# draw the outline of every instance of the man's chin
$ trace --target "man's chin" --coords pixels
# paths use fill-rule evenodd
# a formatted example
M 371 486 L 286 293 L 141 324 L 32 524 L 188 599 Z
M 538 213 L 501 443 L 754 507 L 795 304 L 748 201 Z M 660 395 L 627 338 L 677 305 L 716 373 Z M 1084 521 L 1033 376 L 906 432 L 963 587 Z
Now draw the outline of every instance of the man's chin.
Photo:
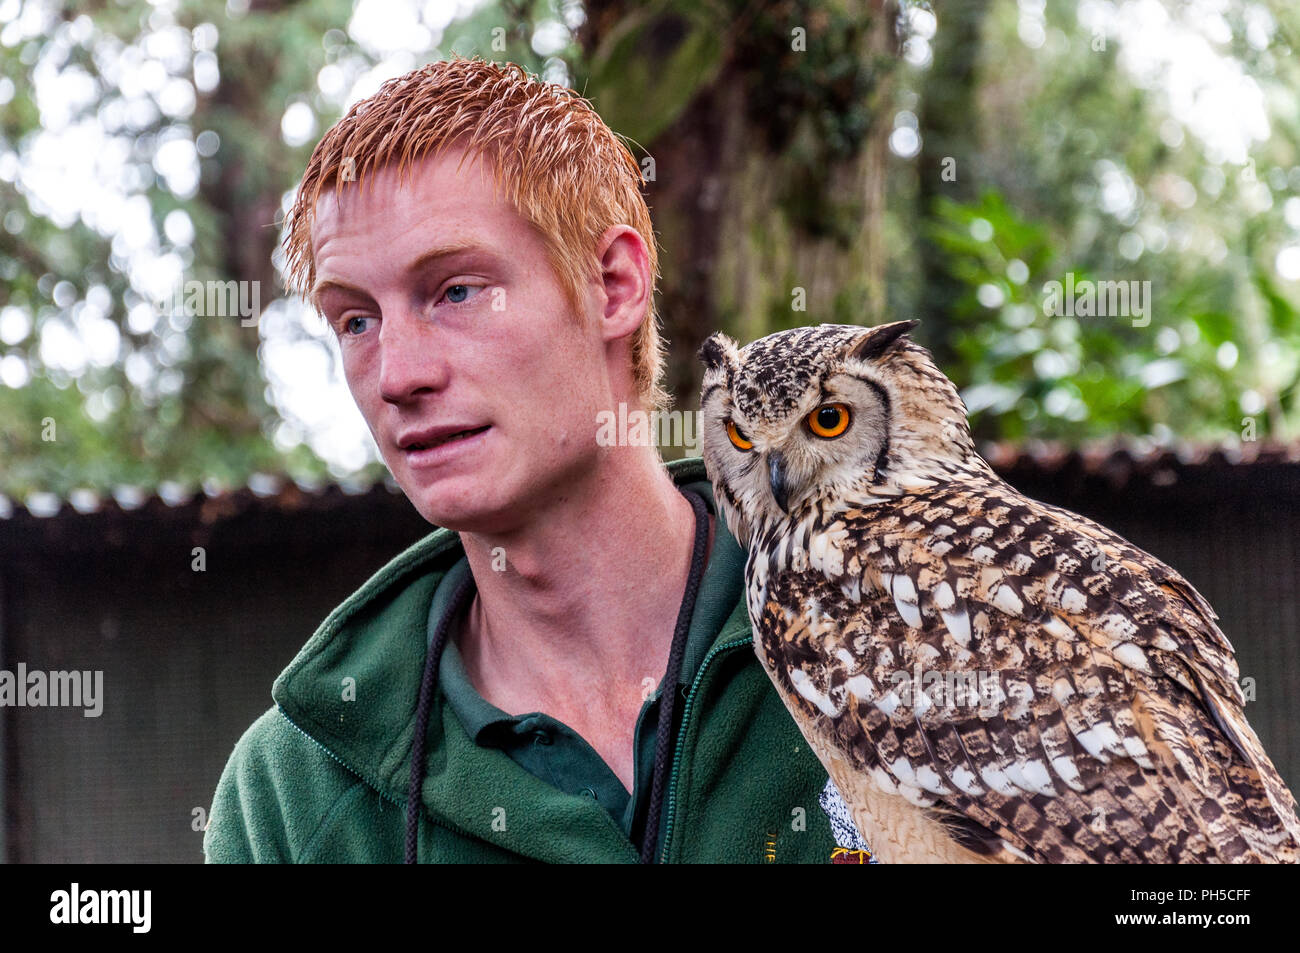
M 473 485 L 462 488 L 453 485 L 460 481 L 456 479 L 439 480 L 436 486 L 418 485 L 407 490 L 407 495 L 420 514 L 429 522 L 437 526 L 459 532 L 479 532 L 484 521 L 491 522 L 496 507 L 486 500 L 482 491 L 482 480 L 473 480 Z
M 477 512 L 468 512 L 462 509 L 448 509 L 444 507 L 431 509 L 419 508 L 422 516 L 430 523 L 435 526 L 457 532 L 484 532 L 484 523 Z
M 504 532 L 518 515 L 522 501 L 512 501 L 512 495 L 499 479 L 480 474 L 458 474 L 431 482 L 419 481 L 404 486 L 407 497 L 425 520 L 436 526 L 457 532 L 478 533 Z

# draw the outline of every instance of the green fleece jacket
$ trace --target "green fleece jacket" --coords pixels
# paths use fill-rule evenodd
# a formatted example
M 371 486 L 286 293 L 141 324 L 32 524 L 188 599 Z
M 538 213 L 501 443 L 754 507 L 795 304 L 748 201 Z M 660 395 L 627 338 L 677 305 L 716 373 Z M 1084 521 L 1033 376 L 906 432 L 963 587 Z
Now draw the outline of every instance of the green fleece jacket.
M 426 625 L 432 594 L 443 573 L 464 554 L 457 534 L 440 528 L 397 556 L 332 613 L 272 686 L 274 704 L 238 741 L 218 784 L 204 841 L 207 862 L 402 862 L 405 810 L 418 693 L 426 654 Z M 830 862 L 835 845 L 829 820 L 817 801 L 828 777 L 783 706 L 754 654 L 750 622 L 742 597 L 723 626 L 690 687 L 674 752 L 661 829 L 662 862 Z M 498 749 L 476 746 L 439 691 L 431 711 L 418 844 L 419 862 L 638 862 L 638 851 L 604 808 L 591 799 L 565 793 L 523 769 Z M 713 499 L 699 457 L 667 464 L 675 481 Z M 714 540 L 733 540 L 719 519 Z

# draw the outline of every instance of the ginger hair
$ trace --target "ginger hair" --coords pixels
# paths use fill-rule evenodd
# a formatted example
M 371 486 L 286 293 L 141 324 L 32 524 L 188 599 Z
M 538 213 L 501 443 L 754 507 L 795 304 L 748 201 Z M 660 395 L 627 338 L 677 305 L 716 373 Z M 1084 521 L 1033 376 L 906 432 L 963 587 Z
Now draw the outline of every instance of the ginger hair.
M 287 279 L 290 289 L 308 299 L 317 277 L 310 233 L 320 195 L 348 183 L 361 187 L 379 168 L 395 165 L 400 183 L 410 175 L 412 164 L 454 145 L 490 160 L 496 190 L 542 237 L 550 264 L 575 314 L 581 315 L 582 288 L 600 275 L 595 243 L 611 225 L 625 224 L 635 229 L 646 243 L 651 275 L 650 303 L 631 344 L 634 386 L 647 410 L 665 410 L 671 400 L 661 384 L 665 361 L 654 297 L 659 278 L 658 253 L 649 211 L 641 191 L 642 171 L 625 143 L 602 120 L 590 102 L 571 89 L 530 76 L 521 66 L 460 57 L 430 64 L 385 82 L 374 95 L 356 104 L 316 145 L 286 220 Z

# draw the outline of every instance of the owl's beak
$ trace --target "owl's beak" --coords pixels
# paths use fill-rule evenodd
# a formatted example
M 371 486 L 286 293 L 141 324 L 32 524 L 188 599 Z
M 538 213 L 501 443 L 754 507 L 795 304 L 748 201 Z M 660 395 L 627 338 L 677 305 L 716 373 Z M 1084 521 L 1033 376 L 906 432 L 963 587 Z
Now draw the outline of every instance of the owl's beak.
M 786 511 L 788 501 L 785 462 L 783 456 L 778 452 L 772 452 L 768 458 L 769 483 L 774 499 L 782 511 Z

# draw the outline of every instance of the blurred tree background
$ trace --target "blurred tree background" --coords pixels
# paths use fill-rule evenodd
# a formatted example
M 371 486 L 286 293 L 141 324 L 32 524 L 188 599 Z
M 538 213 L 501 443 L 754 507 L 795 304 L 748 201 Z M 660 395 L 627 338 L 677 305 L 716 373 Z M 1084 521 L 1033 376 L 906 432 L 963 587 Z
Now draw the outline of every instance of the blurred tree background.
M 744 341 L 792 325 L 923 317 L 918 334 L 963 392 L 984 439 L 1052 438 L 1072 442 L 1129 434 L 1159 442 L 1294 439 L 1300 426 L 1300 128 L 1299 11 L 1281 0 L 972 0 L 929 4 L 854 0 L 536 0 L 532 1 L 282 0 L 0 0 L 0 493 L 16 496 L 138 486 L 170 492 L 290 479 L 368 481 L 384 473 L 343 384 L 326 331 L 302 303 L 282 298 L 280 224 L 312 147 L 326 128 L 385 79 L 453 52 L 512 62 L 581 91 L 635 150 L 662 245 L 661 313 L 671 346 L 670 385 L 682 409 L 694 409 L 695 347 L 717 327 Z M 1046 285 L 1072 282 L 1150 282 L 1149 324 L 1125 315 L 1048 314 Z M 259 282 L 261 320 L 207 317 L 158 306 L 179 281 Z

